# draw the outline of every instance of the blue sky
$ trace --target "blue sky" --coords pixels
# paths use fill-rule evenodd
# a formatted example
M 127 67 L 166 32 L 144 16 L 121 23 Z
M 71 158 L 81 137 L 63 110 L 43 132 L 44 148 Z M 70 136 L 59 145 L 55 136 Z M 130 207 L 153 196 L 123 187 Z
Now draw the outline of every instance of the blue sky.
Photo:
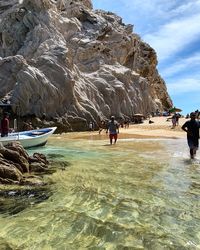
M 160 74 L 166 83 L 168 91 L 172 99 L 175 106 L 181 108 L 185 114 L 200 108 L 200 23 L 200 0 L 118 0 L 114 1 L 108 0 L 92 0 L 94 9 L 102 9 L 107 11 L 111 11 L 122 17 L 124 24 L 134 24 L 134 32 L 138 34 L 142 39 L 155 49 L 158 59 L 158 69 Z

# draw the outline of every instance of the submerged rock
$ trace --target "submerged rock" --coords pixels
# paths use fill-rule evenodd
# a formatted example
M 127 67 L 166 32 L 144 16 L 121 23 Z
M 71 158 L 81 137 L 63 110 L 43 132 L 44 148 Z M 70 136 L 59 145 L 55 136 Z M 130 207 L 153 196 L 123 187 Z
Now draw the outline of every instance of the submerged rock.
M 13 215 L 18 213 L 22 211 L 28 207 L 33 205 L 44 201 L 50 197 L 52 195 L 52 191 L 51 191 L 49 186 L 33 186 L 29 185 L 30 183 L 28 185 L 21 187 L 17 187 L 10 189 L 0 190 L 0 213 L 6 215 Z

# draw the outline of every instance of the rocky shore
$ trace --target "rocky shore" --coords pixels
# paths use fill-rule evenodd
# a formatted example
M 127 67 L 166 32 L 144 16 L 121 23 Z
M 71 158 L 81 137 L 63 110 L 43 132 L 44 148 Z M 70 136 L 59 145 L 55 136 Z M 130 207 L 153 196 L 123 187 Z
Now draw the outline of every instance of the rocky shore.
M 20 143 L 16 142 L 13 142 L 8 145 L 4 147 L 4 146 L 0 144 L 0 184 L 30 185 L 34 185 L 38 186 L 45 185 L 44 181 L 42 179 L 39 175 L 48 171 L 48 167 L 49 163 L 45 155 L 39 153 L 35 153 L 31 156 L 29 156 L 25 149 L 24 149 Z

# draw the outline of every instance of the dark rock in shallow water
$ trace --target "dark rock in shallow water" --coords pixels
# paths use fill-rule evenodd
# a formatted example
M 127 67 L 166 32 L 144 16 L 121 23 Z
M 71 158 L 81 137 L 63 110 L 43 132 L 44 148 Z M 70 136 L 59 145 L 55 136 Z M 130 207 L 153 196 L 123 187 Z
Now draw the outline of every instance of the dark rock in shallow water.
M 19 182 L 22 178 L 22 173 L 18 170 L 19 169 L 15 167 L 14 164 L 9 164 L 6 162 L 0 161 L 0 177 L 2 180 L 5 179 L 9 179 L 14 181 L 18 181 Z
M 37 172 L 42 173 L 40 172 L 46 173 L 44 172 L 48 169 L 47 168 L 45 164 L 42 164 L 38 162 L 34 162 L 30 164 L 30 171 L 33 172 Z
M 55 171 L 59 169 L 62 170 L 66 170 L 67 167 L 71 166 L 71 163 L 64 161 L 54 161 L 50 163 L 50 169 L 51 171 L 55 170 Z
M 34 156 L 30 158 L 29 156 L 29 162 L 37 162 L 42 163 L 46 165 L 49 163 L 45 155 L 43 154 L 38 153 L 34 153 L 33 155 Z
M 7 144 L 6 148 L 17 152 L 21 155 L 19 156 L 23 156 L 27 161 L 29 158 L 29 157 L 28 153 L 24 150 L 23 146 L 19 143 L 14 143 L 14 144 L 12 143 L 8 145 Z
M 35 176 L 31 179 L 27 180 L 28 175 L 24 175 L 25 173 L 30 174 L 30 171 L 34 171 L 34 173 L 40 172 L 45 173 L 48 169 L 48 162 L 45 155 L 38 153 L 34 153 L 32 157 L 31 158 L 19 142 L 13 142 L 6 146 L 5 147 L 1 145 L 0 150 L 0 183 L 3 184 L 9 184 L 32 185 L 45 185 L 42 180 Z
M 47 187 L 34 188 L 34 189 L 29 187 L 28 189 L 24 189 L 20 190 L 16 189 L 12 189 L 8 190 L 0 191 L 0 214 L 9 215 L 13 215 L 18 213 L 22 211 L 31 205 L 40 203 L 49 198 L 52 194 L 51 190 Z
M 19 143 L 15 143 L 10 144 L 8 148 L 1 146 L 0 149 L 2 153 L 0 153 L 0 184 L 12 184 L 16 185 L 14 190 L 8 186 L 4 186 L 5 190 L 0 190 L 0 214 L 4 214 L 5 216 L 17 214 L 33 204 L 39 203 L 49 198 L 52 193 L 48 184 L 44 180 L 43 175 L 55 173 L 58 169 L 65 170 L 71 163 L 57 160 L 49 163 L 45 155 L 39 153 L 35 153 L 30 157 Z M 24 168 L 22 168 L 20 163 L 25 161 L 28 163 L 28 167 L 27 167 L 24 172 Z M 23 161 L 19 162 L 22 156 Z M 17 156 L 17 160 L 12 156 Z M 26 173 L 26 169 L 29 171 Z
M 16 150 L 10 149 L 6 147 L 2 147 L 0 148 L 0 152 L 6 160 L 12 161 L 14 165 L 14 163 L 16 163 L 20 165 L 23 170 L 23 172 L 29 172 L 29 164 L 27 159 L 22 155 L 20 155 L 20 153 L 16 151 L 17 149 L 17 144 L 15 143 L 16 146 L 15 147 Z
M 48 184 L 46 183 L 38 176 L 29 176 L 28 178 L 24 178 L 20 181 L 20 185 L 35 186 L 44 186 Z
M 59 159 L 65 157 L 61 154 L 50 153 L 46 155 L 49 157 L 47 158 L 51 159 L 55 159 L 55 158 Z

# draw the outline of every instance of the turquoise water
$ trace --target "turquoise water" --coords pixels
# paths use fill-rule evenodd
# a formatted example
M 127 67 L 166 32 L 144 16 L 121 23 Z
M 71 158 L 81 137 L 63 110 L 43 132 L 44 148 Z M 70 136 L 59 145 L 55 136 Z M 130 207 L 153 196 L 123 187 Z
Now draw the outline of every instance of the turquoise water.
M 82 133 L 74 135 L 54 136 L 45 147 L 35 150 L 47 155 L 50 160 L 54 162 L 54 173 L 43 178 L 51 184 L 34 192 L 26 192 L 16 197 L 16 193 L 9 191 L 10 199 L 0 196 L 0 204 L 2 208 L 0 212 L 0 249 L 60 249 L 74 250 L 81 249 L 150 249 L 154 250 L 167 249 L 200 249 L 200 173 L 199 152 L 195 161 L 189 160 L 186 140 L 156 140 L 122 139 L 115 145 L 110 146 L 107 139 L 97 136 L 88 135 Z M 29 151 L 31 154 L 35 151 Z

